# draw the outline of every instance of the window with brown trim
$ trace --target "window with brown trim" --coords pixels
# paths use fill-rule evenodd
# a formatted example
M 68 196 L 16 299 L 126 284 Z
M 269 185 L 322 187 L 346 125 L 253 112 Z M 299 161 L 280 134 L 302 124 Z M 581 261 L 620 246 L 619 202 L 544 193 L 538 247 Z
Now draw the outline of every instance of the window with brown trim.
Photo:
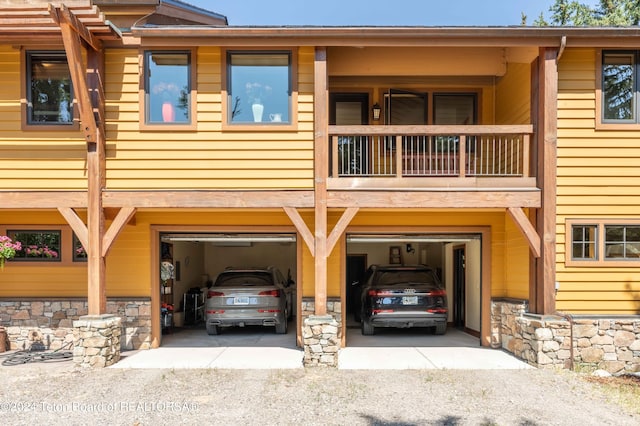
M 640 267 L 640 220 L 631 219 L 622 221 L 604 220 L 589 221 L 585 220 L 567 220 L 566 226 L 565 261 L 568 266 L 627 266 Z
M 87 262 L 87 252 L 83 245 L 77 237 L 74 232 L 72 240 L 73 245 L 72 262 Z
M 226 123 L 232 125 L 246 125 L 250 126 L 261 125 L 280 127 L 293 124 L 294 119 L 293 108 L 293 56 L 291 51 L 227 51 L 226 60 Z
M 21 249 L 16 251 L 15 257 L 8 261 L 43 262 L 60 262 L 61 258 L 61 230 L 15 230 L 9 229 L 6 234 L 15 242 L 21 242 Z
M 73 94 L 71 78 L 66 56 L 64 51 L 27 51 L 25 55 L 26 63 L 26 97 L 27 101 L 26 116 L 26 124 L 36 126 L 50 125 L 59 126 L 68 126 L 73 124 Z
M 63 267 L 73 266 L 86 267 L 87 262 L 82 259 L 82 253 L 76 256 L 72 253 L 75 237 L 70 227 L 65 225 L 30 225 L 15 224 L 11 225 L 0 225 L 0 235 L 8 235 L 12 240 L 21 242 L 22 250 L 16 252 L 16 257 L 7 260 L 12 263 L 12 267 L 38 267 L 42 266 Z
M 145 119 L 145 124 L 157 124 L 170 125 L 191 123 L 192 118 L 191 103 L 191 51 L 146 51 L 144 55 Z
M 596 74 L 596 128 L 603 129 L 621 130 L 640 129 L 640 83 L 638 77 L 640 73 L 640 51 L 630 50 L 602 50 L 597 53 Z

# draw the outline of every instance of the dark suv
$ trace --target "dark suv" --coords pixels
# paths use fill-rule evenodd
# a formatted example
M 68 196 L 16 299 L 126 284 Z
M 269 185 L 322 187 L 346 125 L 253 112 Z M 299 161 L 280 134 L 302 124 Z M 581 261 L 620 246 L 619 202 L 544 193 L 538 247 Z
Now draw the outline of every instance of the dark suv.
M 212 287 L 208 289 L 205 308 L 206 312 L 206 329 L 208 334 L 213 335 L 218 334 L 221 327 L 253 325 L 274 326 L 277 334 L 287 334 L 288 321 L 292 314 L 293 293 L 295 287 L 292 282 L 284 278 L 281 272 L 275 267 L 255 268 L 245 268 L 229 267 L 219 274 Z
M 376 327 L 394 327 L 398 328 L 417 327 L 433 327 L 436 334 L 446 334 L 448 316 L 446 291 L 432 268 L 424 265 L 408 266 L 392 265 L 388 266 L 372 265 L 368 271 L 366 281 L 361 292 L 361 329 L 363 335 L 374 335 Z

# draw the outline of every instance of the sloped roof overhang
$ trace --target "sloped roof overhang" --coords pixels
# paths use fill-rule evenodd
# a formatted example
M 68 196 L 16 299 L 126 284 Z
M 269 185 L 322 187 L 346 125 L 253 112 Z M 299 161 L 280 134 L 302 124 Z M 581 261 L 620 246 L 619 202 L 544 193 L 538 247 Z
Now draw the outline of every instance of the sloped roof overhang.
M 143 39 L 143 44 L 167 44 L 168 39 L 172 39 L 171 44 L 220 45 L 275 46 L 283 45 L 314 46 L 445 46 L 498 46 L 502 47 L 521 46 L 557 47 L 563 36 L 567 38 L 567 46 L 576 47 L 640 47 L 640 27 L 613 28 L 605 27 L 532 27 L 516 26 L 494 27 L 381 27 L 356 26 L 352 27 L 285 26 L 279 27 L 235 26 L 226 27 L 208 26 L 138 26 L 131 29 L 132 37 Z

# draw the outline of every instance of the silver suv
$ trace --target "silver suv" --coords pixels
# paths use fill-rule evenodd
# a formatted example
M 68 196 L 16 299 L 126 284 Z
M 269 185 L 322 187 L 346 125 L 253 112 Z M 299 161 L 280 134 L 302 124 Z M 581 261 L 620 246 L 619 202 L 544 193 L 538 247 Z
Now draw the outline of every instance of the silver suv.
M 222 327 L 253 325 L 274 326 L 277 334 L 286 334 L 288 329 L 288 321 L 292 314 L 292 309 L 294 286 L 292 281 L 284 278 L 281 272 L 275 267 L 254 268 L 246 268 L 228 267 L 218 276 L 212 287 L 208 289 L 205 308 L 206 316 L 206 330 L 209 335 L 217 335 Z

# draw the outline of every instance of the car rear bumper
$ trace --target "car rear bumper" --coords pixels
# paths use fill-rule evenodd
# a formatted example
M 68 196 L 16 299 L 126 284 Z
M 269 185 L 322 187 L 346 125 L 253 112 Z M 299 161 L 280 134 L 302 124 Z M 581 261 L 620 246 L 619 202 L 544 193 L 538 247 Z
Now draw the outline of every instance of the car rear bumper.
M 412 316 L 400 314 L 377 314 L 363 320 L 375 327 L 388 327 L 399 328 L 422 327 L 432 327 L 441 324 L 447 324 L 447 315 L 439 314 Z
M 250 325 L 273 326 L 286 322 L 286 320 L 283 313 L 266 313 L 263 315 L 241 316 L 228 316 L 217 314 L 207 314 L 206 324 L 213 325 L 221 327 L 244 326 Z

